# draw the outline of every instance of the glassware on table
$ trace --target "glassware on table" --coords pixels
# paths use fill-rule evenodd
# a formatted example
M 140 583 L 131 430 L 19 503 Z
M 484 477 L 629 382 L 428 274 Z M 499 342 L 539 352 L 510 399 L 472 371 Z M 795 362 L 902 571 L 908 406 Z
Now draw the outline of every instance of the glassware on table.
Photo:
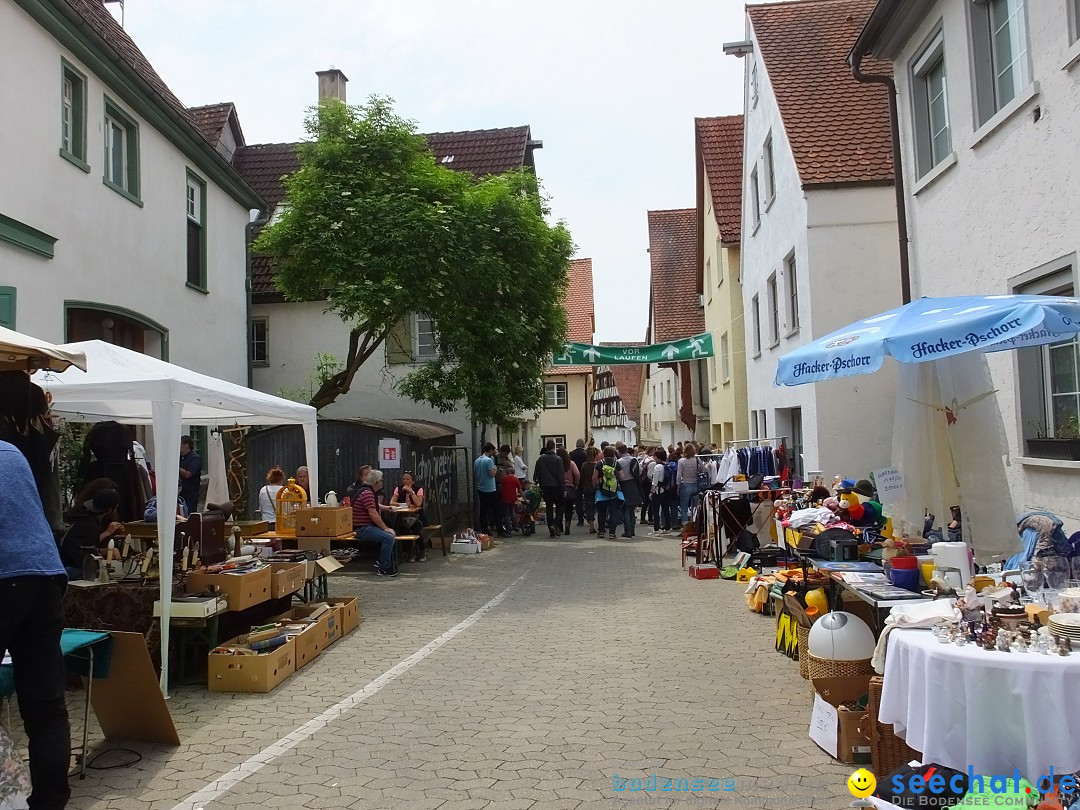
M 1020 564 L 1020 577 L 1029 601 L 1034 602 L 1038 601 L 1038 593 L 1041 591 L 1043 583 L 1043 571 L 1040 561 L 1032 560 Z

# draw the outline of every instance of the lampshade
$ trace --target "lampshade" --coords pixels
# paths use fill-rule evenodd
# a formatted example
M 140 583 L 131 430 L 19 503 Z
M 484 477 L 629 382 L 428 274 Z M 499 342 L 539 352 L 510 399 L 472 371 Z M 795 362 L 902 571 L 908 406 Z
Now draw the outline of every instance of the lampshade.
M 813 657 L 830 660 L 862 660 L 871 658 L 875 648 L 875 640 L 871 629 L 858 617 L 848 612 L 834 611 L 817 620 L 810 629 L 808 640 L 808 651 Z

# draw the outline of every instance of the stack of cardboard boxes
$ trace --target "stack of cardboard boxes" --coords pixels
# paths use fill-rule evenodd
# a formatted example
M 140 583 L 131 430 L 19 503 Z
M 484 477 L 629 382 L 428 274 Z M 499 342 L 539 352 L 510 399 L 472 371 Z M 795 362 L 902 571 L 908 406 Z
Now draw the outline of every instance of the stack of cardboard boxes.
M 313 506 L 296 511 L 296 541 L 298 550 L 314 551 L 330 554 L 332 541 L 348 541 L 353 539 L 352 522 L 352 513 L 350 507 Z
M 265 625 L 215 647 L 208 656 L 208 687 L 211 692 L 270 692 L 295 672 L 310 663 L 336 641 L 359 626 L 359 604 L 356 598 L 330 600 L 294 608 Z

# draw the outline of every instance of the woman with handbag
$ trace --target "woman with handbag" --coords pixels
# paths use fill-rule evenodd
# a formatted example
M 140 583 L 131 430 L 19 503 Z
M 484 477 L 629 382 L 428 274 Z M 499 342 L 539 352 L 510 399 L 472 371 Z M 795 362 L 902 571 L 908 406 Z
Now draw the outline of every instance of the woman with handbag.
M 259 518 L 268 522 L 270 531 L 274 531 L 276 524 L 276 496 L 286 482 L 283 470 L 278 466 L 273 466 L 266 475 L 266 484 L 259 492 Z

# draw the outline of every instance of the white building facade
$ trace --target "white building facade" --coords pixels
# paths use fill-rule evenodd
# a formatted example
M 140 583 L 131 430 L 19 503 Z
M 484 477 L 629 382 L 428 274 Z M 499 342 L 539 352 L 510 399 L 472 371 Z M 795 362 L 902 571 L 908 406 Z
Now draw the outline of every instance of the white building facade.
M 104 6 L 92 4 L 81 13 L 67 3 L 50 0 L 1 0 L 0 5 L 0 105 L 19 114 L 0 129 L 0 324 L 55 342 L 100 338 L 213 376 L 244 384 L 247 379 L 247 295 L 245 285 L 245 227 L 262 200 L 200 133 L 189 115 L 148 65 Z M 106 38 L 128 46 L 115 51 Z
M 879 2 L 860 40 L 860 49 L 892 62 L 896 85 L 911 246 L 913 296 L 1021 293 L 1077 295 L 1080 291 L 1080 166 L 1076 132 L 1080 131 L 1080 3 L 1075 0 L 991 0 L 978 4 L 958 0 Z M 1072 530 L 1080 529 L 1080 461 L 1041 458 L 1026 442 L 1042 433 L 1062 437 L 1074 435 L 1080 413 L 1080 373 L 1076 339 L 1055 346 L 992 354 L 989 358 L 1013 458 L 1007 473 L 1017 509 L 1049 509 L 1063 518 Z
M 814 339 L 901 303 L 895 205 L 887 133 L 873 170 L 851 169 L 857 155 L 841 152 L 820 159 L 818 144 L 860 140 L 861 106 L 879 104 L 876 117 L 888 119 L 885 92 L 858 84 L 834 62 L 843 55 L 809 49 L 799 32 L 814 28 L 847 31 L 853 43 L 865 14 L 853 24 L 848 16 L 863 3 L 842 1 L 836 4 L 794 3 L 748 8 L 750 52 L 747 56 L 741 265 L 750 438 L 784 441 L 795 474 L 863 475 L 887 465 L 891 456 L 894 371 L 887 367 L 877 374 L 797 387 L 778 387 L 774 381 L 779 357 Z M 878 97 L 844 109 L 844 96 L 871 90 Z M 788 95 L 778 98 L 774 88 L 779 77 Z M 790 87 L 802 81 L 806 86 L 791 94 Z

